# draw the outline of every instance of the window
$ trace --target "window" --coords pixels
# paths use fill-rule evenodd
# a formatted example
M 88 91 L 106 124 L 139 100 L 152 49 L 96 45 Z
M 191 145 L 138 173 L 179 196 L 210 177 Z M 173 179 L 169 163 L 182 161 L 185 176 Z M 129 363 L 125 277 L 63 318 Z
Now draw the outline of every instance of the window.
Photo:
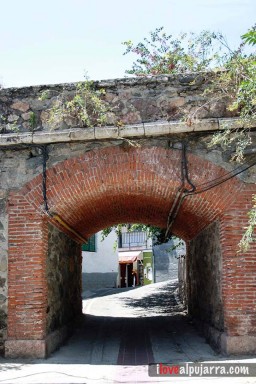
M 96 236 L 94 233 L 94 235 L 90 237 L 87 244 L 83 244 L 82 247 L 82 251 L 92 252 L 96 252 Z
M 133 231 L 131 232 L 125 232 L 119 235 L 119 248 L 126 248 L 142 246 L 146 247 L 147 243 L 147 234 L 146 232 L 138 231 Z

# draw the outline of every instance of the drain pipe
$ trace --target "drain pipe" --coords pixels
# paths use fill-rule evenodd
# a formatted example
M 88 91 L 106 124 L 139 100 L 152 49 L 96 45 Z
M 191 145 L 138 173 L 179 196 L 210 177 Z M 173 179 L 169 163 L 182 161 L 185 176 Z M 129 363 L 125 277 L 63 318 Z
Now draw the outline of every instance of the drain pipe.
M 44 202 L 44 208 L 47 215 L 52 219 L 59 223 L 63 227 L 73 234 L 81 243 L 88 243 L 88 239 L 84 237 L 78 232 L 71 227 L 56 213 L 51 213 L 49 210 L 47 196 L 47 173 L 46 173 L 48 154 L 47 147 L 46 145 L 41 147 L 43 158 L 43 164 L 42 185 L 42 190 Z

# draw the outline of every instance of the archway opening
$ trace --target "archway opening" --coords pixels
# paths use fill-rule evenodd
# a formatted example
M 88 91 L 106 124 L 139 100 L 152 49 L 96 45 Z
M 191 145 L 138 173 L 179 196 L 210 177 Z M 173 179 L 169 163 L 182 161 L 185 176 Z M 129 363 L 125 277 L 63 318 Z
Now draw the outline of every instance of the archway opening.
M 91 151 L 79 157 L 66 160 L 47 170 L 47 197 L 50 216 L 44 212 L 45 203 L 42 191 L 42 176 L 40 175 L 27 184 L 20 191 L 12 193 L 9 206 L 9 296 L 8 339 L 6 345 L 6 354 L 10 356 L 34 353 L 38 357 L 44 357 L 54 350 L 67 335 L 69 324 L 82 312 L 81 295 L 81 239 L 85 238 L 89 239 L 91 235 L 108 226 L 126 222 L 147 223 L 164 229 L 168 224 L 168 218 L 180 187 L 181 155 L 179 151 L 157 147 L 133 148 L 110 147 Z M 188 307 L 194 317 L 206 327 L 209 337 L 217 342 L 229 324 L 225 318 L 223 287 L 223 251 L 225 247 L 222 233 L 230 228 L 227 224 L 231 207 L 235 204 L 241 192 L 242 185 L 237 179 L 232 179 L 212 190 L 206 190 L 202 193 L 187 197 L 183 202 L 176 216 L 171 229 L 175 235 L 185 240 L 188 246 L 187 259 L 187 285 L 185 289 L 188 294 Z M 195 185 L 202 185 L 208 180 L 219 178 L 225 174 L 225 170 L 197 156 L 189 154 L 188 159 L 189 172 Z M 241 327 L 239 321 L 232 332 L 235 336 Z

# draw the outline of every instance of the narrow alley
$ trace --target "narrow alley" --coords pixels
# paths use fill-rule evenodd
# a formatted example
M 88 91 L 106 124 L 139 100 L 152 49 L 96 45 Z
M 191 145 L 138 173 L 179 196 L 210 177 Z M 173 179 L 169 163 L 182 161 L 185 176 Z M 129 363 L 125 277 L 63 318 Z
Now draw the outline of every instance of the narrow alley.
M 148 364 L 157 363 L 181 364 L 188 362 L 234 362 L 255 363 L 256 359 L 249 356 L 245 357 L 233 356 L 226 357 L 216 353 L 205 340 L 195 327 L 178 298 L 178 284 L 176 280 L 141 287 L 120 289 L 112 288 L 83 292 L 83 317 L 67 343 L 45 360 L 0 359 L 0 383 L 26 384 L 51 383 L 158 383 L 170 382 L 171 377 L 149 377 L 148 372 Z M 222 382 L 235 384 L 256 382 L 254 377 L 212 377 L 210 381 L 218 383 Z M 209 378 L 190 377 L 191 381 L 207 383 Z M 176 377 L 175 381 L 186 382 L 186 377 Z

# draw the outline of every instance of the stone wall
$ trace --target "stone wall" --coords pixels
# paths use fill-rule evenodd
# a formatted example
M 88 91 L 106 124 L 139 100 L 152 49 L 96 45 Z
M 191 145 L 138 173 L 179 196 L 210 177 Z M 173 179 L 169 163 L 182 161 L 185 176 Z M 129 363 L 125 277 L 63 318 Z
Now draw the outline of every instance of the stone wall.
M 7 260 L 6 249 L 4 249 L 0 254 L 0 287 L 1 291 L 0 296 L 0 356 L 4 348 L 4 341 L 6 338 L 6 331 L 7 309 Z M 1 236 L 4 236 L 3 231 L 2 232 Z
M 200 132 L 191 127 L 189 132 L 181 129 L 180 120 L 185 114 L 194 112 L 197 107 L 205 101 L 201 94 L 209 79 L 199 76 L 194 84 L 191 77 L 162 76 L 149 78 L 112 80 L 94 84 L 107 90 L 105 97 L 115 108 L 116 116 L 109 116 L 109 125 L 118 125 L 105 130 L 105 137 L 99 134 L 101 127 L 90 136 L 90 127 L 82 140 L 81 135 L 82 127 L 79 131 L 79 141 L 75 128 L 73 133 L 70 128 L 76 126 L 65 120 L 58 127 L 50 127 L 47 123 L 47 113 L 63 89 L 71 98 L 75 90 L 75 84 L 31 87 L 18 89 L 4 89 L 0 91 L 1 138 L 0 163 L 1 180 L 0 187 L 0 339 L 5 337 L 7 310 L 7 249 L 9 264 L 9 282 L 8 289 L 12 288 L 12 296 L 9 295 L 9 316 L 11 311 L 9 326 L 14 337 L 24 340 L 20 324 L 26 325 L 26 332 L 32 328 L 34 310 L 31 306 L 31 298 L 27 293 L 27 282 L 20 273 L 20 245 L 26 240 L 28 247 L 24 252 L 23 259 L 27 262 L 25 275 L 31 274 L 30 258 L 36 263 L 33 259 L 34 245 L 26 226 L 31 226 L 35 237 L 40 244 L 40 263 L 44 269 L 46 243 L 39 233 L 43 211 L 42 182 L 42 159 L 41 148 L 35 144 L 47 143 L 47 175 L 49 207 L 56 210 L 66 222 L 87 236 L 106 225 L 118 222 L 121 214 L 126 215 L 125 219 L 131 221 L 138 217 L 145 222 L 155 220 L 155 224 L 164 226 L 180 181 L 181 152 L 182 142 L 187 140 L 187 153 L 190 178 L 196 186 L 220 176 L 237 167 L 229 161 L 234 148 L 224 150 L 219 147 L 210 149 L 207 145 L 212 135 L 205 122 L 209 119 L 229 116 L 224 104 L 220 103 L 200 109 Z M 237 244 L 248 221 L 247 213 L 252 203 L 251 197 L 255 190 L 256 175 L 255 166 L 215 189 L 200 195 L 192 196 L 185 200 L 174 226 L 175 233 L 184 239 L 180 229 L 186 231 L 188 241 L 195 236 L 200 230 L 218 217 L 224 219 L 222 241 L 223 255 L 228 254 L 223 275 L 224 296 L 227 308 L 232 294 L 236 295 L 237 307 L 230 305 L 226 328 L 235 333 L 239 327 L 239 333 L 246 323 L 250 332 L 255 334 L 255 297 L 250 296 L 245 309 L 237 316 L 238 308 L 244 308 L 244 296 L 240 294 L 242 288 L 249 296 L 254 279 L 255 252 L 253 247 L 244 257 L 243 275 L 234 290 L 234 283 L 239 265 L 229 275 L 229 262 L 235 265 Z M 217 255 L 219 251 L 216 232 L 208 229 L 191 242 L 191 254 L 201 255 L 204 249 Z M 48 318 L 48 332 L 68 317 L 68 310 L 58 318 L 57 313 L 58 297 L 54 296 L 52 306 L 52 311 Z M 190 289 L 199 290 L 202 278 L 200 265 L 198 255 L 192 264 L 193 277 L 199 281 L 190 285 Z M 208 311 L 208 320 L 221 329 L 221 310 L 215 316 L 207 305 L 207 295 L 199 292 Z M 16 134 L 6 134 L 13 131 L 14 127 L 32 140 L 21 145 Z M 161 129 L 161 119 L 177 125 L 178 130 Z M 59 256 L 63 262 L 63 272 L 66 277 L 68 266 L 63 255 L 70 246 L 61 249 Z M 38 304 L 36 293 L 31 292 L 32 301 L 45 316 L 44 304 Z M 45 325 L 43 317 L 37 334 L 38 340 L 42 339 Z M 190 296 L 198 312 L 203 316 L 203 308 L 199 306 L 195 296 Z M 35 266 L 34 274 L 40 273 L 40 285 L 45 282 L 45 275 Z M 15 300 L 22 293 L 26 308 L 22 301 L 18 310 Z M 136 148 L 122 137 L 134 138 L 136 130 Z M 26 324 L 22 323 L 21 308 L 31 321 Z M 216 239 L 215 247 L 204 233 L 208 232 Z M 64 131 L 69 141 L 59 139 L 60 130 Z M 144 123 L 129 130 L 124 124 Z M 252 153 L 256 142 L 256 134 L 252 132 Z M 148 131 L 145 121 L 158 121 L 159 125 L 151 123 Z M 230 206 L 233 215 L 222 216 Z M 204 260 L 206 271 L 213 259 Z M 48 91 L 45 100 L 38 100 L 44 91 Z M 66 236 L 62 234 L 65 245 L 69 244 Z M 219 303 L 212 301 L 214 312 Z M 56 278 L 52 276 L 52 294 Z M 56 136 L 53 141 L 52 131 L 56 129 Z M 211 279 L 218 298 L 219 292 Z M 76 220 L 75 214 L 81 215 L 81 220 Z M 214 273 L 217 274 L 217 265 L 214 263 Z M 20 293 L 19 283 L 24 288 Z M 35 142 L 36 134 L 41 137 Z M 34 328 L 39 327 L 37 319 Z M 62 287 L 66 293 L 63 280 Z
M 171 239 L 168 243 L 161 244 L 153 246 L 154 262 L 154 269 L 155 267 L 154 273 L 155 283 L 160 282 L 178 278 L 178 265 L 177 252 L 170 249 L 175 245 Z
M 118 273 L 116 272 L 112 272 L 100 273 L 94 272 L 96 273 L 83 273 L 83 278 L 82 282 L 83 292 L 86 291 L 95 289 L 106 288 L 115 288 L 117 285 L 117 277 Z
M 6 195 L 7 195 L 6 191 L 0 189 L 0 355 L 3 351 L 4 347 L 4 341 L 6 338 L 6 330 L 7 308 L 7 254 L 8 244 L 7 240 L 8 224 L 6 214 Z
M 202 93 L 211 81 L 211 74 L 195 74 L 175 76 L 168 75 L 139 78 L 130 78 L 102 81 L 93 83 L 96 89 L 104 89 L 106 93 L 103 99 L 109 104 L 112 112 L 108 112 L 107 125 L 122 125 L 162 120 L 179 120 L 186 116 L 190 115 L 201 119 L 219 117 L 228 117 L 232 115 L 227 109 L 224 100 L 214 101 L 199 109 L 197 108 L 207 103 L 207 97 Z M 66 100 L 70 100 L 75 96 L 76 84 L 59 84 L 57 85 L 48 85 L 19 88 L 1 89 L 0 94 L 0 129 L 1 133 L 16 131 L 22 132 L 41 131 L 47 131 L 53 129 L 65 129 L 78 126 L 78 121 L 73 117 L 68 117 L 64 119 L 55 126 L 49 123 L 49 111 L 58 101 L 61 93 Z
M 66 235 L 49 223 L 47 268 L 46 270 L 48 286 L 47 329 L 48 334 L 62 327 L 81 314 L 82 310 L 81 293 L 81 245 L 76 243 Z
M 188 303 L 187 300 L 187 278 L 186 259 L 186 255 L 180 255 L 178 259 L 178 282 L 179 296 L 180 300 L 184 305 L 186 308 Z
M 20 189 L 34 178 L 42 173 L 42 158 L 41 149 L 36 147 L 7 149 L 0 150 L 0 175 L 1 179 L 0 186 L 0 285 L 0 340 L 5 339 L 6 335 L 8 295 L 7 279 L 8 255 L 8 200 L 11 191 Z M 61 143 L 48 145 L 48 154 L 47 167 L 48 169 L 68 159 L 75 159 L 82 155 L 101 148 L 113 148 L 121 147 L 125 153 L 127 147 L 122 140 L 102 140 L 83 143 Z M 228 160 L 227 154 L 220 149 L 210 151 L 207 147 L 207 141 L 210 135 L 206 133 L 200 139 L 194 134 L 189 135 L 188 152 L 208 160 L 229 170 L 233 167 Z M 174 150 L 178 152 L 181 147 L 181 143 L 182 137 L 176 136 L 170 137 L 160 137 L 144 140 L 138 140 L 142 147 L 149 148 L 153 146 L 169 150 Z M 239 176 L 244 182 L 256 182 L 256 173 L 251 169 Z M 4 343 L 0 341 L 0 348 Z M 210 179 L 215 175 L 209 175 Z M 40 192 L 41 194 L 41 187 L 39 187 Z
M 188 308 L 189 314 L 203 323 L 222 332 L 224 327 L 223 318 L 222 284 L 222 261 L 220 245 L 219 228 L 218 222 L 214 222 L 204 230 L 194 239 L 190 241 L 187 264 L 188 274 Z

